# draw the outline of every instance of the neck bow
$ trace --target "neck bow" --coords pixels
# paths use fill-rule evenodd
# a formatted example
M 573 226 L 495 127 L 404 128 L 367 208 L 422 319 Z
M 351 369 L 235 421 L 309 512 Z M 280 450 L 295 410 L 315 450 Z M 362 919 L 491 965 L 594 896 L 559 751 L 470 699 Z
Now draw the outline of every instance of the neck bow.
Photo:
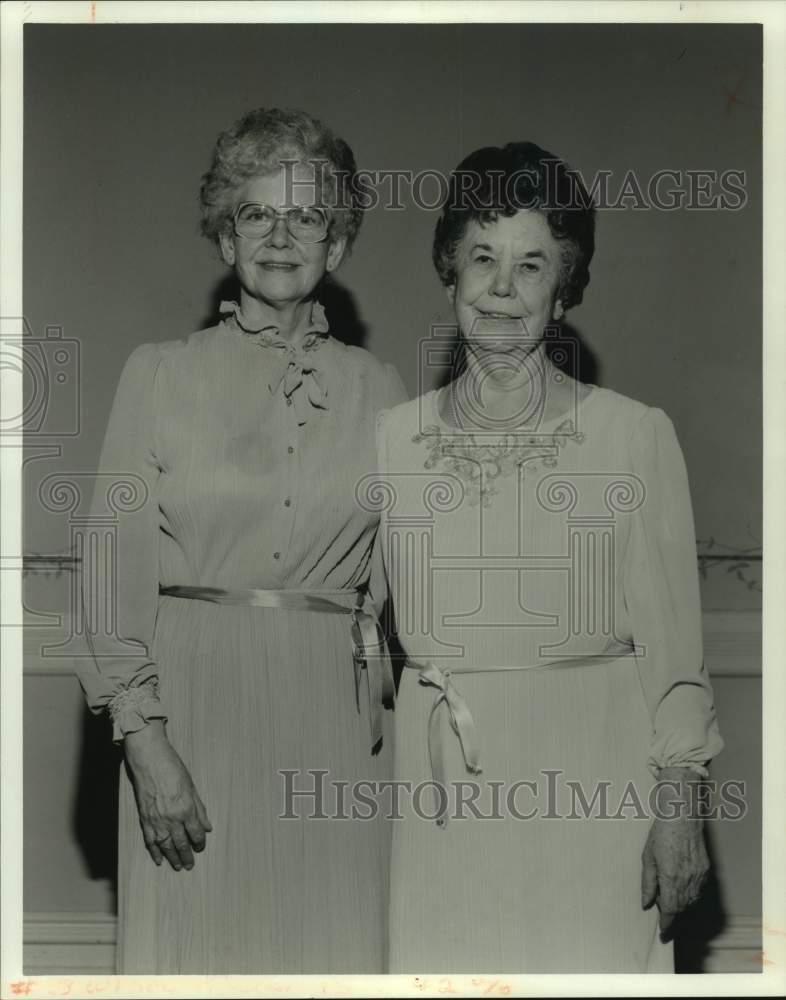
M 273 396 L 281 390 L 286 400 L 294 404 L 298 426 L 306 424 L 310 412 L 313 408 L 327 410 L 327 390 L 324 385 L 322 376 L 314 361 L 314 356 L 327 338 L 329 328 L 323 308 L 319 302 L 313 302 L 309 325 L 303 338 L 294 346 L 281 337 L 277 327 L 273 323 L 258 329 L 249 328 L 244 319 L 240 306 L 235 302 L 221 302 L 220 311 L 230 315 L 229 322 L 244 333 L 252 337 L 260 346 L 271 348 L 280 354 L 282 364 L 275 369 L 268 381 L 268 387 Z

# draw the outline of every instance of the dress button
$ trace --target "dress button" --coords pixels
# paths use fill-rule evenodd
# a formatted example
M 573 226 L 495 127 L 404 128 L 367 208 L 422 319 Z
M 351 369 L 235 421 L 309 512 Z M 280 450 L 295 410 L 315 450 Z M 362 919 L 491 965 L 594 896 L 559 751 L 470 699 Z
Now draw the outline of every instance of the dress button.
M 287 399 L 286 401 L 288 406 L 291 406 L 293 401 L 291 397 L 287 397 Z
M 290 507 L 291 505 L 291 499 L 287 497 L 284 501 L 284 506 L 286 507 Z
M 281 553 L 279 552 L 274 552 L 273 556 L 275 557 L 273 558 L 277 560 L 281 558 L 280 557 Z
M 294 453 L 294 449 L 295 450 L 293 446 L 289 446 L 287 450 L 290 455 Z

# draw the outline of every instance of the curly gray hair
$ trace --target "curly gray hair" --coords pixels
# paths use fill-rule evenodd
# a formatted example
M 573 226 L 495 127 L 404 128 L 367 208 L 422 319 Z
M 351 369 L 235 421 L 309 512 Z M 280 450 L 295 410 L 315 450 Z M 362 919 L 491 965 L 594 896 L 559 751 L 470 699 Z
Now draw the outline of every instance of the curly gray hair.
M 354 181 L 357 168 L 352 150 L 344 140 L 337 136 L 319 120 L 303 111 L 261 108 L 248 113 L 218 137 L 211 167 L 203 176 L 200 192 L 201 233 L 217 244 L 221 235 L 231 231 L 236 191 L 250 178 L 277 171 L 284 162 L 300 161 L 312 163 L 318 170 L 322 199 L 330 208 L 330 238 L 346 238 L 346 253 L 350 250 L 360 228 L 362 215 Z

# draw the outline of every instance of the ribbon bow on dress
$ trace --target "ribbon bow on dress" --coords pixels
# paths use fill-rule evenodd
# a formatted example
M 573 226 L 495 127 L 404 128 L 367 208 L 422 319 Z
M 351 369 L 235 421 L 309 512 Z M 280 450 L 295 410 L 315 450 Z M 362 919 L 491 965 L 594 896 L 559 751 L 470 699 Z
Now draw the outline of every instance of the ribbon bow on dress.
M 285 399 L 290 399 L 294 405 L 298 425 L 302 427 L 307 422 L 311 407 L 327 411 L 327 390 L 324 386 L 319 370 L 311 357 L 326 340 L 329 328 L 323 308 L 319 302 L 313 302 L 309 327 L 302 341 L 296 346 L 291 345 L 281 338 L 275 325 L 271 325 L 258 329 L 249 329 L 244 322 L 240 306 L 235 302 L 224 301 L 220 306 L 220 312 L 232 314 L 232 322 L 243 332 L 254 337 L 260 346 L 270 347 L 283 354 L 284 367 L 277 376 L 272 373 L 267 385 L 273 395 L 282 388 Z
M 423 663 L 409 659 L 406 666 L 419 670 L 419 680 L 422 685 L 435 687 L 438 692 L 430 712 L 428 726 L 428 744 L 434 787 L 436 812 L 435 817 L 438 826 L 445 829 L 449 806 L 447 781 L 440 721 L 440 708 L 446 711 L 451 728 L 458 737 L 467 771 L 474 774 L 482 773 L 477 736 L 474 721 L 467 704 L 452 683 L 450 670 L 440 668 L 430 661 Z

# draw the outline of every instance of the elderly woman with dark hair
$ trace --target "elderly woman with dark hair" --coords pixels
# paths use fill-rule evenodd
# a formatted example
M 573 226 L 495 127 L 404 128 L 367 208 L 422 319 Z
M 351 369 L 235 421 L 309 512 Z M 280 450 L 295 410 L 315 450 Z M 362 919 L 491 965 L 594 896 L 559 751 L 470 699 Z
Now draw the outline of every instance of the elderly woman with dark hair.
M 376 494 L 383 513 L 381 538 L 402 641 L 409 659 L 400 686 L 396 715 L 395 774 L 414 789 L 400 804 L 403 820 L 394 825 L 391 883 L 391 971 L 582 972 L 674 971 L 669 929 L 674 916 L 697 898 L 708 867 L 699 812 L 690 794 L 722 746 L 702 658 L 697 563 L 687 474 L 672 424 L 661 410 L 575 379 L 555 364 L 576 346 L 559 328 L 565 312 L 581 302 L 594 249 L 594 215 L 583 183 L 560 160 L 529 142 L 477 150 L 456 169 L 435 235 L 433 259 L 457 318 L 463 352 L 450 384 L 382 415 L 378 423 L 379 464 L 391 487 Z
M 354 485 L 374 464 L 374 414 L 406 398 L 398 373 L 363 350 L 334 340 L 318 299 L 321 283 L 349 251 L 362 220 L 351 190 L 356 166 L 350 147 L 309 114 L 262 109 L 249 114 L 220 136 L 201 193 L 203 231 L 238 277 L 239 300 L 222 306 L 226 319 L 181 341 L 145 344 L 134 350 L 122 373 L 101 457 L 101 472 L 133 477 L 144 501 L 118 516 L 115 578 L 107 579 L 102 560 L 85 576 L 86 608 L 95 608 L 105 592 L 114 594 L 116 626 L 102 636 L 95 616 L 88 623 L 94 658 L 81 667 L 81 681 L 91 709 L 110 713 L 127 765 L 121 779 L 119 878 L 119 971 L 153 973 L 257 973 L 380 972 L 385 962 L 389 835 L 384 822 L 318 822 L 336 808 L 324 792 L 332 783 L 389 778 L 391 748 L 383 742 L 383 697 L 393 689 L 388 662 L 379 652 L 376 610 L 385 594 L 369 584 L 378 518 L 354 504 Z

